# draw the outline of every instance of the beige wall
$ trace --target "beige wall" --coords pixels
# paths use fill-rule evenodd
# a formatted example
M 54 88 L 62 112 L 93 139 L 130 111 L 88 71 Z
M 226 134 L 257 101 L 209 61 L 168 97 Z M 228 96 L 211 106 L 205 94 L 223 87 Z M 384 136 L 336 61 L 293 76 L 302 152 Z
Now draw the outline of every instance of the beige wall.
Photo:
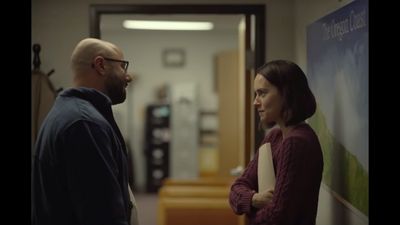
M 266 3 L 267 10 L 266 13 L 266 22 L 267 26 L 266 31 L 266 61 L 269 61 L 277 59 L 281 59 L 294 60 L 295 42 L 294 27 L 295 23 L 294 16 L 294 7 L 293 0 L 271 0 Z
M 320 18 L 330 13 L 351 2 L 350 0 L 294 0 L 294 21 L 295 28 L 294 32 L 295 42 L 295 60 L 299 65 L 302 69 L 306 70 L 307 61 L 306 58 L 306 27 Z

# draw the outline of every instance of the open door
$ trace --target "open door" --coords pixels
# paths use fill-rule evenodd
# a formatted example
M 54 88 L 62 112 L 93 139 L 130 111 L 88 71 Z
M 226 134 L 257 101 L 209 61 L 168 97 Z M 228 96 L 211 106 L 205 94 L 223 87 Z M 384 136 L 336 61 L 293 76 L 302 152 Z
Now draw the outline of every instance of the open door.
M 257 133 L 255 126 L 256 121 L 255 113 L 252 102 L 253 85 L 252 85 L 255 74 L 256 65 L 255 60 L 256 57 L 254 48 L 255 38 L 254 24 L 255 24 L 254 16 L 249 15 L 245 15 L 239 24 L 238 29 L 238 50 L 225 52 L 221 53 L 217 58 L 217 64 L 218 84 L 223 83 L 224 90 L 219 93 L 219 102 L 220 106 L 219 119 L 220 130 L 219 139 L 219 175 L 224 176 L 239 175 L 249 162 L 254 153 Z

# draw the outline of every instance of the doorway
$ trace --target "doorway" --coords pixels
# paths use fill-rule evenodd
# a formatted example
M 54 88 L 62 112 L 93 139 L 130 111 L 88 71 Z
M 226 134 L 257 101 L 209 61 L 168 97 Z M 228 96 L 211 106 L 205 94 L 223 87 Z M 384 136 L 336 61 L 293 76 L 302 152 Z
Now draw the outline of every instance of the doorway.
M 255 143 L 259 143 L 261 139 L 260 135 L 256 131 L 256 119 L 254 110 L 252 110 L 252 90 L 252 83 L 255 69 L 263 64 L 265 60 L 265 5 L 164 5 L 140 5 L 102 4 L 94 4 L 90 6 L 90 33 L 91 37 L 101 38 L 103 34 L 101 27 L 102 21 L 106 16 L 115 15 L 152 16 L 168 15 L 169 16 L 177 16 L 194 15 L 207 17 L 229 15 L 243 16 L 242 35 L 239 39 L 242 50 L 240 74 L 242 80 L 240 96 L 237 96 L 241 103 L 237 110 L 241 111 L 239 120 L 240 126 L 240 134 L 236 134 L 240 137 L 239 146 L 240 161 L 243 167 L 248 163 L 255 148 Z M 173 53 L 170 58 L 173 60 L 182 57 L 178 49 L 171 49 Z M 132 113 L 132 105 L 127 103 L 124 110 L 130 114 Z M 128 136 L 134 136 L 135 132 L 129 131 L 129 125 L 125 128 L 121 128 L 127 130 Z M 133 67 L 135 67 L 135 59 L 133 59 Z M 209 115 L 209 112 L 205 111 L 205 115 Z M 142 151 L 140 149 L 135 151 Z

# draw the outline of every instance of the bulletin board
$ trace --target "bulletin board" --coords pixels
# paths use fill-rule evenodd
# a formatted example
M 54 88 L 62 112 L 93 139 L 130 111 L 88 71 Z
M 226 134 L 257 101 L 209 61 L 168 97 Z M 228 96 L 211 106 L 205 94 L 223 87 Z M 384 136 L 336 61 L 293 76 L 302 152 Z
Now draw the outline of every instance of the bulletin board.
M 311 24 L 307 28 L 307 74 L 310 86 L 317 100 L 317 111 L 308 121 L 317 133 L 323 150 L 324 162 L 323 183 L 342 200 L 348 203 L 364 215 L 368 216 L 369 207 L 368 192 L 369 174 L 368 170 L 369 140 L 369 87 L 368 26 L 368 0 L 356 0 Z

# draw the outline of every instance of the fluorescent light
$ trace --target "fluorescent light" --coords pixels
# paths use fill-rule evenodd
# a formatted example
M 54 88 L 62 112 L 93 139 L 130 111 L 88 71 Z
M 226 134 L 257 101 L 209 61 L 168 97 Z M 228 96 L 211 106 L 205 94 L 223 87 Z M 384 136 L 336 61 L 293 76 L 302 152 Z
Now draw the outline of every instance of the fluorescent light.
M 151 20 L 153 21 L 143 20 L 126 20 L 123 22 L 123 26 L 128 29 L 136 29 L 157 30 L 209 30 L 213 29 L 213 24 L 210 22 L 198 22 L 176 21 L 157 21 Z

